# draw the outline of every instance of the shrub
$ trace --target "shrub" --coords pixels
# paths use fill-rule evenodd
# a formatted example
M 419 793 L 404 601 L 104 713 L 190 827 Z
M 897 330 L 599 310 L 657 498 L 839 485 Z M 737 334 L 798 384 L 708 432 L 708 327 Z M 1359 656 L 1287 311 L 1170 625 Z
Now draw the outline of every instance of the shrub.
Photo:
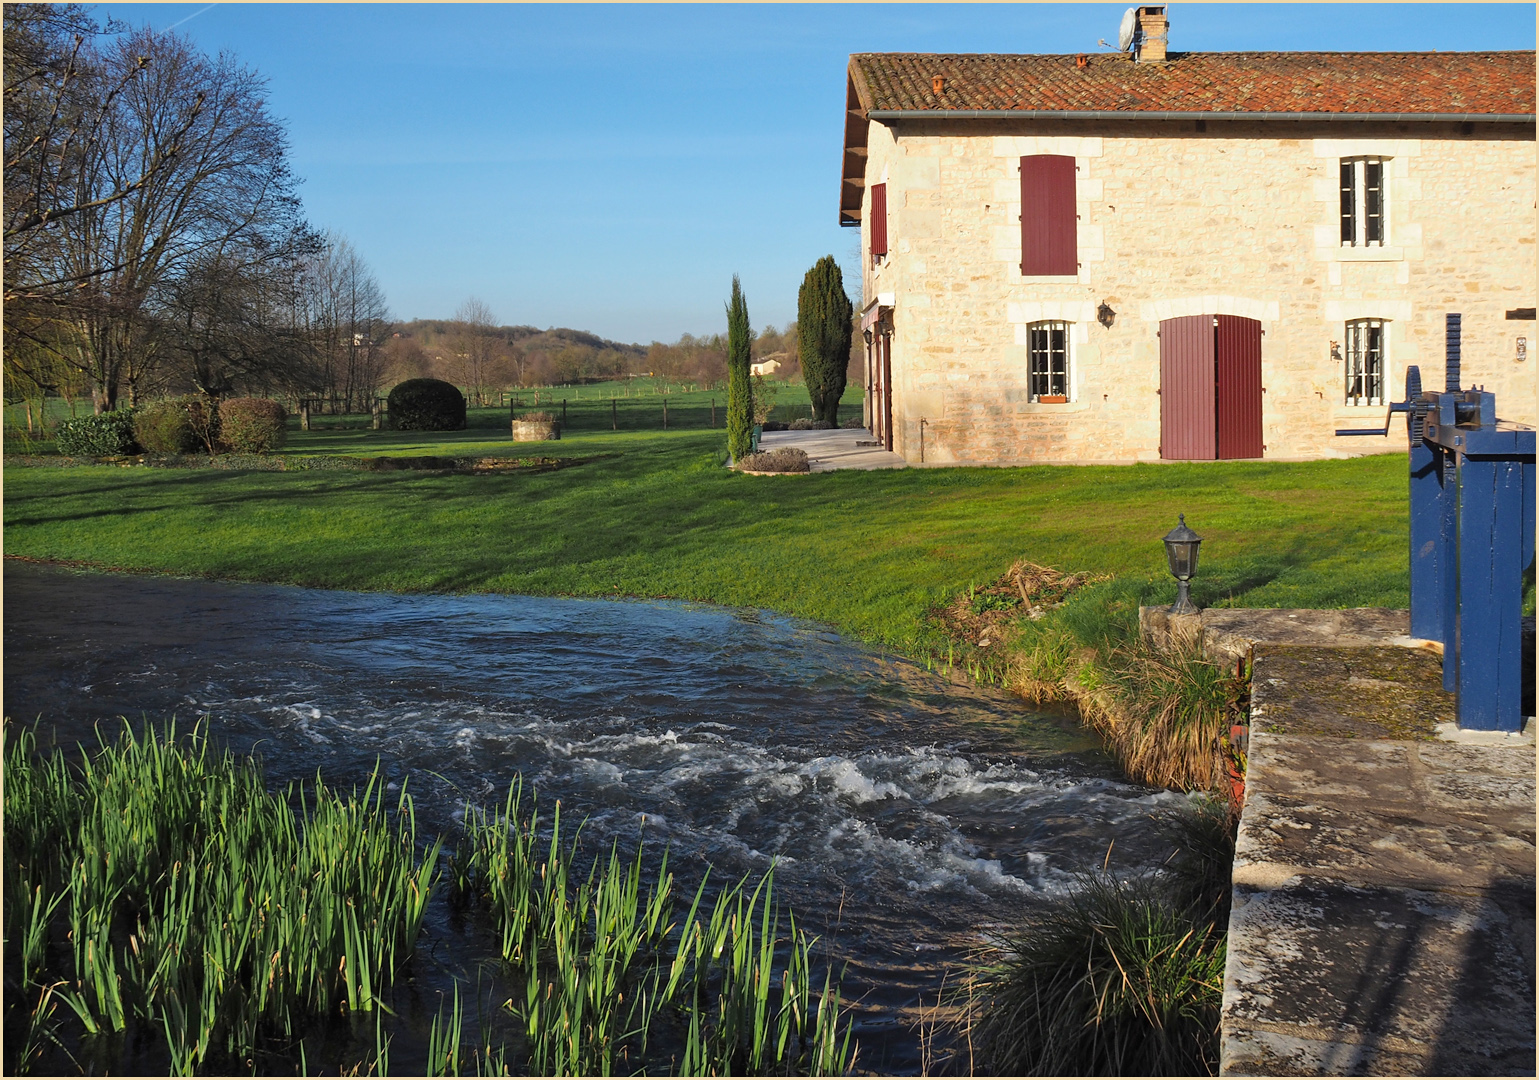
M 263 398 L 235 398 L 219 404 L 220 433 L 223 446 L 237 453 L 269 453 L 283 445 L 286 437 L 285 410 L 278 402 Z
M 782 431 L 787 430 L 787 423 L 779 421 L 767 420 L 762 425 L 762 431 L 767 432 Z
M 844 289 L 841 271 L 834 257 L 830 255 L 819 260 L 807 273 L 799 291 L 797 324 L 799 361 L 815 416 L 832 426 L 837 423 L 839 402 L 845 388 L 853 327 L 853 307 Z
M 134 429 L 137 442 L 147 453 L 168 454 L 184 454 L 206 449 L 193 428 L 184 401 L 180 399 L 154 402 L 136 411 Z
M 779 387 L 766 381 L 762 375 L 753 375 L 751 379 L 752 390 L 753 422 L 763 428 L 772 412 Z
M 761 451 L 745 455 L 739 463 L 741 469 L 756 472 L 798 473 L 810 473 L 810 464 L 808 456 L 803 450 L 792 447 L 782 447 L 769 451 Z
M 841 422 L 840 427 L 846 429 L 862 429 L 866 426 L 861 419 L 855 418 L 851 418 Z
M 88 457 L 121 455 L 135 452 L 138 447 L 135 438 L 133 410 L 119 410 L 101 414 L 73 418 L 60 422 L 56 437 L 56 447 L 62 455 Z
M 793 420 L 788 424 L 788 429 L 797 431 L 812 430 L 833 430 L 835 425 L 827 421 L 803 417 Z
M 427 378 L 407 380 L 395 386 L 388 395 L 388 410 L 394 427 L 399 430 L 434 431 L 463 430 L 466 426 L 466 400 L 456 387 L 445 381 Z
M 1019 936 L 1007 941 L 1005 958 L 975 975 L 970 1043 L 982 1058 L 979 1071 L 991 1075 L 1210 1075 L 1217 1071 L 1217 1039 L 1225 950 L 1219 929 L 1164 895 L 1151 880 L 1121 881 L 1100 875 L 1087 880 Z
M 749 453 L 753 439 L 752 428 L 755 421 L 753 396 L 754 388 L 750 378 L 752 333 L 747 308 L 738 276 L 734 274 L 730 300 L 726 307 L 728 326 L 727 368 L 728 374 L 728 397 L 726 423 L 729 451 L 734 460 L 740 459 Z

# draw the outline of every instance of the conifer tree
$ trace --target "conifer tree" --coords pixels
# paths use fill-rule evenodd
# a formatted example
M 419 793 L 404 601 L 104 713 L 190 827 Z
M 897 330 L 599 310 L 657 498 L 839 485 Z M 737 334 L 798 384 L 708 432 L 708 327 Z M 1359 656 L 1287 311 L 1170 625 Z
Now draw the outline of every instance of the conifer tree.
M 726 306 L 728 326 L 727 362 L 728 374 L 727 428 L 729 453 L 734 461 L 740 460 L 749 453 L 752 445 L 753 407 L 750 373 L 750 351 L 752 335 L 748 312 L 738 276 L 733 275 L 731 300 Z
M 798 344 L 799 358 L 815 418 L 836 426 L 839 401 L 845 388 L 852 333 L 853 306 L 844 290 L 841 271 L 833 256 L 829 255 L 820 259 L 805 275 L 798 297 Z

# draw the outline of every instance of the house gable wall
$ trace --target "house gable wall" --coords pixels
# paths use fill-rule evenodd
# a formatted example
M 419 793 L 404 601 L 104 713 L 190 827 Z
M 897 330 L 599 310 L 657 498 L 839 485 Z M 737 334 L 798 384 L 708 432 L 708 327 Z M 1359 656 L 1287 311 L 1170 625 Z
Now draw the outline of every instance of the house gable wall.
M 1535 323 L 1505 320 L 1506 310 L 1533 306 L 1536 275 L 1533 125 L 1267 122 L 1096 122 L 926 119 L 870 123 L 862 252 L 869 252 L 870 184 L 887 182 L 889 256 L 878 269 L 864 258 L 864 297 L 892 295 L 894 449 L 917 462 L 922 418 L 926 462 L 1150 461 L 1159 459 L 1159 322 L 1193 314 L 1238 315 L 1262 322 L 1263 437 L 1268 458 L 1315 458 L 1404 449 L 1402 431 L 1385 440 L 1336 438 L 1333 429 L 1382 424 L 1382 406 L 1345 406 L 1342 366 L 1330 353 L 1350 318 L 1386 319 L 1387 399 L 1402 398 L 1406 365 L 1420 364 L 1424 387 L 1443 383 L 1443 314 L 1463 312 L 1464 381 L 1495 391 L 1504 419 L 1535 423 L 1534 361 L 1516 360 L 1516 338 L 1533 338 Z M 1054 153 L 1076 159 L 1078 275 L 1026 279 L 1020 274 L 1020 157 Z M 1377 248 L 1340 246 L 1339 160 L 1366 155 L 1386 158 L 1386 242 Z M 1027 383 L 1027 326 L 1042 319 L 1072 323 L 1070 402 L 1033 404 Z M 1116 312 L 1110 328 L 1095 321 L 1102 303 Z

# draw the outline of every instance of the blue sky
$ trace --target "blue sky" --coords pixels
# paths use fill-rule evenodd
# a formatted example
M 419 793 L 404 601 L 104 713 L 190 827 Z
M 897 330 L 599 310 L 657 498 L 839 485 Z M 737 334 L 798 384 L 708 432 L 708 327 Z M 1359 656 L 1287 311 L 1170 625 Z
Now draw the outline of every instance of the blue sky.
M 644 342 L 723 331 L 731 274 L 740 273 L 755 327 L 793 320 L 800 277 L 819 256 L 833 253 L 851 274 L 858 231 L 837 226 L 837 204 L 846 62 L 850 52 L 1094 52 L 1098 38 L 1113 39 L 1126 4 L 572 5 L 424 4 L 103 4 L 96 13 L 184 34 L 207 52 L 228 50 L 269 79 L 271 110 L 288 123 L 293 163 L 310 222 L 347 236 L 376 273 L 398 318 L 447 317 L 472 294 L 487 302 L 500 322 L 587 329 L 613 339 Z M 1533 4 L 1454 5 L 1192 4 L 1170 5 L 1172 50 L 1466 50 L 1535 48 Z

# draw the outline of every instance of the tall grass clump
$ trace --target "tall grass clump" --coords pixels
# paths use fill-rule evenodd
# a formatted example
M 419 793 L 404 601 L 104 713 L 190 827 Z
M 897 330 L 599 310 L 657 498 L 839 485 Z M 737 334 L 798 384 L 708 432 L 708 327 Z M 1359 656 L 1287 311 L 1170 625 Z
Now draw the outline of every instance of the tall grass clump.
M 1083 877 L 1072 891 L 1018 933 L 1001 939 L 995 959 L 972 973 L 963 1022 L 976 1070 L 990 1075 L 1209 1075 L 1216 1072 L 1235 819 L 1226 804 L 1202 797 L 1166 819 L 1167 832 L 1179 845 L 1166 868 L 1157 874 L 1123 881 L 1103 873 Z
M 502 809 L 467 812 L 464 839 L 452 865 L 458 900 L 489 910 L 501 936 L 501 954 L 517 988 L 508 1002 L 523 1035 L 524 1070 L 533 1075 L 600 1075 L 643 1071 L 690 1075 L 840 1075 L 854 1062 L 849 1029 L 840 1032 L 840 1000 L 830 972 L 816 985 L 811 940 L 775 905 L 770 874 L 749 891 L 745 880 L 725 889 L 705 911 L 705 882 L 696 890 L 682 919 L 676 919 L 672 879 L 665 859 L 655 878 L 644 876 L 640 852 L 626 859 L 614 845 L 583 877 L 575 868 L 577 845 L 563 840 L 559 803 L 546 840 L 538 839 L 539 815 L 521 810 L 521 788 L 515 785 Z
M 201 729 L 179 739 L 169 723 L 163 733 L 126 731 L 114 742 L 72 763 L 59 751 L 40 757 L 30 731 L 4 734 L 5 848 L 6 1071 L 26 1072 L 52 1044 L 86 1071 L 121 1071 L 125 1048 L 158 1044 L 164 1069 L 177 1074 L 283 1069 L 304 1035 L 343 1014 L 379 1009 L 382 992 L 411 954 L 437 874 L 439 845 L 419 853 L 412 800 L 404 793 L 388 807 L 379 776 L 347 796 L 321 784 L 270 794 L 257 764 L 212 752 Z
M 1034 608 L 1024 602 L 994 631 L 1003 655 L 986 670 L 998 671 L 1005 686 L 1033 702 L 1062 702 L 1074 707 L 1132 780 L 1155 786 L 1203 792 L 1224 790 L 1235 759 L 1227 737 L 1232 724 L 1244 722 L 1248 706 L 1248 673 L 1242 668 L 1235 672 L 1211 662 L 1197 640 L 1174 637 L 1158 646 L 1140 637 L 1138 607 L 1154 602 L 1158 587 L 1152 580 L 1117 578 L 1085 584 L 1053 608 Z M 975 653 L 963 648 L 963 665 L 972 664 Z

